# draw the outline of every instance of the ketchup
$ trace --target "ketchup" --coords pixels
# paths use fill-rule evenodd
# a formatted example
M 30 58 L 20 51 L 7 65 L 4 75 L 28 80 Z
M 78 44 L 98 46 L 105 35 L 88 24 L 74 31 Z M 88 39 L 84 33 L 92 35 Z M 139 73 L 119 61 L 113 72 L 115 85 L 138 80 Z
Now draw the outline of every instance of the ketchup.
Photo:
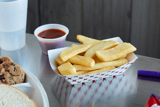
M 45 30 L 39 33 L 38 36 L 42 38 L 49 39 L 50 39 L 58 38 L 66 34 L 65 32 L 59 29 L 47 29 L 49 30 Z
M 67 33 L 62 30 L 58 29 L 47 29 L 49 30 L 45 30 L 39 33 L 38 36 L 45 39 L 50 39 L 50 41 L 46 40 L 48 41 L 44 40 L 43 42 L 43 40 L 39 40 L 39 43 L 42 49 L 42 52 L 47 55 L 48 54 L 48 50 L 59 48 L 63 47 L 66 39 L 66 37 L 62 38 L 58 40 L 54 40 L 54 38 L 58 38 L 63 36 Z

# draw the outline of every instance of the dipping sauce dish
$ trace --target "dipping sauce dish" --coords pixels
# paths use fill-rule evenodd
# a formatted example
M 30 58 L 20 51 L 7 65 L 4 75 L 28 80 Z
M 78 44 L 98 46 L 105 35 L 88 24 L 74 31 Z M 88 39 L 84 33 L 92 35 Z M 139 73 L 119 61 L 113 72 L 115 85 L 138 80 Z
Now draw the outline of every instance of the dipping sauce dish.
M 43 53 L 46 54 L 48 54 L 48 50 L 59 48 L 63 47 L 67 36 L 69 32 L 69 30 L 66 26 L 59 24 L 45 24 L 47 25 L 43 25 L 37 28 L 34 32 L 34 34 L 38 40 Z

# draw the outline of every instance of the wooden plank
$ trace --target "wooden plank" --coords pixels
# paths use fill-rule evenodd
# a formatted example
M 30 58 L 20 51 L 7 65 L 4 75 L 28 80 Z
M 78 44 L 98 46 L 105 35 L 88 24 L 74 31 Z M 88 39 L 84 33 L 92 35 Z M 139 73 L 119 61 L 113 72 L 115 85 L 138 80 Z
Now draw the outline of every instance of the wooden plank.
M 73 41 L 77 41 L 76 38 L 77 34 L 81 34 L 82 30 L 81 31 L 82 21 L 82 1 L 80 0 L 40 0 L 40 18 L 41 16 L 40 23 L 41 21 L 40 25 L 48 23 L 57 23 L 62 24 L 68 27 L 70 31 L 68 36 L 67 39 L 68 40 Z
M 138 50 L 137 51 L 136 53 L 139 54 L 153 57 L 160 58 L 160 22 L 160 11 L 159 13 L 160 7 L 160 0 L 132 0 L 133 4 L 132 9 L 132 15 L 131 38 L 131 43 L 136 46 Z
M 83 0 L 83 22 L 83 34 L 89 37 L 92 37 L 98 39 L 104 39 L 117 36 L 121 37 L 123 41 L 130 41 L 130 24 L 131 0 Z
M 37 26 L 38 28 L 39 24 L 39 20 L 38 7 L 39 9 L 38 4 L 38 0 L 28 0 L 28 8 L 27 21 L 27 25 L 26 32 L 28 33 L 32 33 L 33 35 L 33 33 Z

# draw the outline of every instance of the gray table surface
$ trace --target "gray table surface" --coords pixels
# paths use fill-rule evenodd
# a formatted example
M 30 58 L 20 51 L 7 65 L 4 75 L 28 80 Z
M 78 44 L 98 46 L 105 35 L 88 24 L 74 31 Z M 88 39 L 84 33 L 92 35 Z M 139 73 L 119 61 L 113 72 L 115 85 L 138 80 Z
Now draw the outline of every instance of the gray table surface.
M 145 57 L 147 56 L 136 55 L 138 56 L 138 58 L 134 64 L 128 69 L 123 77 L 123 79 L 127 80 L 129 85 L 130 84 L 132 88 L 132 92 L 127 92 L 122 95 L 118 95 L 122 93 L 115 94 L 115 96 L 110 96 L 111 98 L 104 100 L 99 100 L 95 101 L 90 104 L 86 105 L 81 105 L 81 102 L 79 105 L 83 107 L 91 106 L 98 107 L 141 107 L 145 105 L 148 99 L 152 93 L 159 95 L 160 95 L 160 86 L 159 79 L 157 78 L 153 78 L 141 77 L 137 76 L 137 70 L 148 70 L 159 71 L 160 69 L 160 60 L 155 58 Z M 1 49 L 0 54 L 2 56 L 7 56 L 11 58 L 14 62 L 18 64 L 25 69 L 33 73 L 39 79 L 43 86 L 48 96 L 50 107 L 60 107 L 64 104 L 61 104 L 59 99 L 58 99 L 53 91 L 54 87 L 52 82 L 55 82 L 55 77 L 58 77 L 57 76 L 51 68 L 49 64 L 48 57 L 48 56 L 43 54 L 37 40 L 34 35 L 30 34 L 26 34 L 26 45 L 22 49 L 15 51 L 6 51 Z M 70 46 L 73 42 L 66 41 L 65 46 Z M 106 90 L 109 91 L 111 90 Z M 78 106 L 77 104 L 76 107 Z

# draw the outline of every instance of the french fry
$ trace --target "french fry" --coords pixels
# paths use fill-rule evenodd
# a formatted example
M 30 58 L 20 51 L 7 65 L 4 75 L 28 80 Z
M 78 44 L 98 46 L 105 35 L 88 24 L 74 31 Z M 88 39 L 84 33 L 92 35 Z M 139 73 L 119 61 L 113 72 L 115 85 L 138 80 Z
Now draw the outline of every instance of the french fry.
M 127 63 L 128 62 L 127 59 L 120 59 L 118 60 L 107 62 L 96 63 L 94 67 L 90 68 L 91 67 L 87 67 L 80 65 L 73 65 L 76 69 L 76 71 L 88 71 L 100 69 L 105 67 L 112 66 L 118 67 Z
M 58 74 L 61 74 L 58 69 L 53 70 Z
M 59 65 L 63 64 L 69 61 L 62 61 L 62 59 L 58 57 L 57 59 L 56 57 L 56 63 Z
M 74 74 L 69 74 L 73 76 L 76 75 L 83 75 L 81 74 L 85 73 L 89 71 L 79 71 Z
M 101 40 L 98 40 L 94 39 L 81 35 L 77 35 L 77 39 L 80 43 L 87 44 L 95 44 L 101 42 Z
M 92 46 L 91 44 L 87 44 L 83 45 L 78 45 L 72 46 L 66 49 L 60 53 L 60 58 L 63 60 L 61 61 L 66 61 L 70 58 L 80 53 L 84 52 Z
M 58 67 L 59 72 L 63 75 L 69 75 L 76 74 L 76 70 L 74 66 L 69 62 L 68 62 L 66 63 L 65 63 L 59 66 Z
M 125 59 L 125 58 L 127 55 L 128 54 L 124 55 L 118 59 Z
M 97 50 L 108 49 L 118 45 L 119 43 L 115 41 L 109 40 L 111 41 L 102 41 L 99 43 L 94 45 L 85 52 L 84 56 L 93 58 L 94 56 L 95 58 L 95 54 Z
M 81 52 L 83 53 L 79 53 L 78 55 L 84 56 L 85 52 Z
M 56 63 L 59 65 L 57 70 L 55 72 L 62 75 L 73 75 L 71 76 L 78 75 L 83 75 L 94 74 L 103 72 L 108 71 L 115 68 L 123 65 L 127 63 L 128 62 L 127 59 L 125 59 L 128 54 L 135 51 L 136 49 L 134 46 L 129 43 L 121 43 L 121 44 L 115 41 L 110 40 L 108 41 L 104 41 L 98 40 L 83 36 L 84 35 L 77 35 L 77 40 L 80 41 L 81 44 L 80 45 L 76 44 L 72 44 L 71 47 L 68 48 L 64 50 L 59 54 L 59 58 L 56 59 Z
M 78 55 L 84 56 L 85 52 L 81 52 L 83 53 L 79 53 Z M 77 44 L 72 44 L 71 47 L 74 46 L 79 45 Z
M 116 68 L 113 66 L 109 66 L 107 67 L 96 70 L 84 73 L 80 74 L 82 75 L 86 75 L 93 74 L 100 73 L 114 69 Z
M 96 57 L 92 58 L 94 59 L 95 63 L 100 63 L 103 62 Z
M 78 71 L 74 74 L 70 74 L 70 76 L 81 75 L 90 71 Z M 56 71 L 59 75 L 60 73 Z
M 122 43 L 117 46 L 108 50 L 102 50 L 96 51 L 96 55 L 100 60 L 105 61 L 110 61 L 118 59 L 124 56 L 124 55 L 128 55 L 127 54 L 132 52 L 137 50 L 136 49 L 133 45 L 132 45 L 129 43 Z
M 83 53 L 79 53 L 78 55 L 84 56 L 85 52 L 81 52 Z M 74 46 L 79 45 L 77 44 L 72 44 L 71 47 Z
M 73 46 L 77 46 L 79 44 L 72 44 L 71 47 Z
M 93 67 L 95 64 L 95 62 L 92 58 L 78 55 L 72 57 L 69 59 L 69 63 L 70 62 L 73 64 L 77 64 L 89 67 Z

